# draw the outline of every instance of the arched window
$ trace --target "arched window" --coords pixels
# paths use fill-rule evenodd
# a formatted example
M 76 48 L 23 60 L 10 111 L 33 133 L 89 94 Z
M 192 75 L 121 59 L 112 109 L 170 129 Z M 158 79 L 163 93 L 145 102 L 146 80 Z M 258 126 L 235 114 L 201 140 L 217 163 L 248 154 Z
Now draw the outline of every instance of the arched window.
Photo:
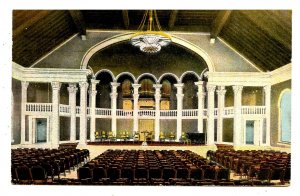
M 291 141 L 291 93 L 290 89 L 285 89 L 281 94 L 279 100 L 279 123 L 280 137 L 280 141 L 290 143 Z

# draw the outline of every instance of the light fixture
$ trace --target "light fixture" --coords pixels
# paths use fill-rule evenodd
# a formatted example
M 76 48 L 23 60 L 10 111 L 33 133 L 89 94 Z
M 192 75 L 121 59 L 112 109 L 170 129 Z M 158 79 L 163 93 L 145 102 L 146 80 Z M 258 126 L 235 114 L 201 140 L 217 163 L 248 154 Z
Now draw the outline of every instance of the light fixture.
M 138 32 L 133 35 L 130 40 L 132 45 L 140 48 L 141 51 L 147 53 L 156 53 L 160 51 L 162 46 L 167 46 L 171 41 L 171 36 L 163 32 L 162 30 L 155 10 L 148 10 L 150 11 L 145 11 L 145 13 L 141 22 L 138 28 Z M 146 27 L 145 24 L 147 19 L 148 19 Z

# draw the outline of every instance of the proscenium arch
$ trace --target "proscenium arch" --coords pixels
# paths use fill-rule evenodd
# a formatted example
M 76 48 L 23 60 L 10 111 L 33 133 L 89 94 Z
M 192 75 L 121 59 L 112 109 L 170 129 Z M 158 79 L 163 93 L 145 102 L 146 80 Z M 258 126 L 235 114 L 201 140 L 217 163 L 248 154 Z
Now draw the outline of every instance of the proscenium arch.
M 132 37 L 133 33 L 127 33 L 123 34 L 117 35 L 100 42 L 97 44 L 91 47 L 85 54 L 81 62 L 81 69 L 86 69 L 88 65 L 88 63 L 91 57 L 97 52 L 111 45 L 128 40 Z M 206 52 L 198 46 L 188 41 L 173 35 L 171 35 L 171 39 L 173 43 L 177 44 L 186 48 L 192 51 L 196 54 L 202 57 L 208 67 L 210 73 L 211 72 L 215 72 L 215 69 L 214 64 L 212 60 Z
M 165 73 L 163 74 L 159 77 L 159 78 L 157 83 L 161 83 L 161 81 L 164 77 L 169 75 L 170 76 L 174 77 L 176 79 L 177 83 L 180 83 L 180 80 L 177 75 L 176 75 L 172 73 Z
M 109 73 L 111 76 L 113 80 L 114 83 L 116 80 L 116 79 L 114 75 L 110 70 L 106 69 L 102 69 L 98 71 L 94 76 L 94 78 L 96 78 L 98 74 L 102 73 L 103 72 Z

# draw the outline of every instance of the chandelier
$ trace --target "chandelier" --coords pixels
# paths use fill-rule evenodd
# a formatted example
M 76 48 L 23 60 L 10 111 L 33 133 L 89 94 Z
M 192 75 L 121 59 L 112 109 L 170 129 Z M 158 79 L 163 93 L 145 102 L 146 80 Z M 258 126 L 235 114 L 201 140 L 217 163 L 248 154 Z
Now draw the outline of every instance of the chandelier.
M 156 53 L 160 51 L 162 47 L 167 46 L 171 41 L 171 36 L 163 32 L 162 30 L 155 10 L 148 10 L 150 11 L 146 11 L 140 24 L 138 28 L 138 32 L 136 33 L 132 36 L 130 41 L 133 46 L 138 47 L 139 47 L 142 52 L 149 53 Z M 148 19 L 147 24 L 146 26 L 145 24 L 147 19 Z

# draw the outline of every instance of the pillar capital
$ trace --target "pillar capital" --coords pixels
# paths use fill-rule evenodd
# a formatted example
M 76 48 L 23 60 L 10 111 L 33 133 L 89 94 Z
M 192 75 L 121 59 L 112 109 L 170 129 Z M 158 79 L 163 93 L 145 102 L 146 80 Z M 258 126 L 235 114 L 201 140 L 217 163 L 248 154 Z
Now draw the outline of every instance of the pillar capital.
M 79 82 L 80 89 L 81 88 L 87 88 L 88 87 L 88 83 L 85 81 L 83 82 Z
M 198 86 L 198 87 L 203 86 L 204 82 L 205 81 L 197 81 L 199 82 L 194 82 L 194 84 Z
M 267 85 L 263 87 L 264 91 L 266 92 L 270 92 L 271 88 L 271 85 Z
M 61 83 L 60 82 L 54 81 L 55 82 L 51 82 L 52 89 L 55 90 L 60 90 L 61 86 Z
M 162 84 L 153 84 L 153 86 L 154 88 L 159 90 L 162 86 Z
M 234 93 L 234 94 L 238 94 L 242 92 L 243 88 L 243 86 L 241 85 L 235 85 L 237 86 L 232 86 Z
M 90 82 L 91 80 L 91 84 L 93 84 L 97 85 L 100 81 L 100 80 L 91 79 Z
M 208 93 L 215 92 L 216 86 L 217 85 L 209 84 L 208 83 L 207 88 Z
M 22 88 L 22 89 L 26 89 L 26 91 L 29 85 L 29 82 L 27 81 L 23 81 L 21 82 Z
M 111 84 L 111 87 L 116 88 L 121 85 L 119 84 L 121 83 L 114 82 L 109 83 Z
M 78 89 L 75 83 L 70 83 L 68 88 L 67 88 L 69 93 L 76 93 Z
M 218 86 L 217 92 L 218 96 L 225 96 L 226 92 L 225 86 Z
M 177 83 L 179 84 L 174 84 L 174 86 L 178 89 L 179 88 L 183 88 L 184 86 L 184 84 L 182 83 Z

